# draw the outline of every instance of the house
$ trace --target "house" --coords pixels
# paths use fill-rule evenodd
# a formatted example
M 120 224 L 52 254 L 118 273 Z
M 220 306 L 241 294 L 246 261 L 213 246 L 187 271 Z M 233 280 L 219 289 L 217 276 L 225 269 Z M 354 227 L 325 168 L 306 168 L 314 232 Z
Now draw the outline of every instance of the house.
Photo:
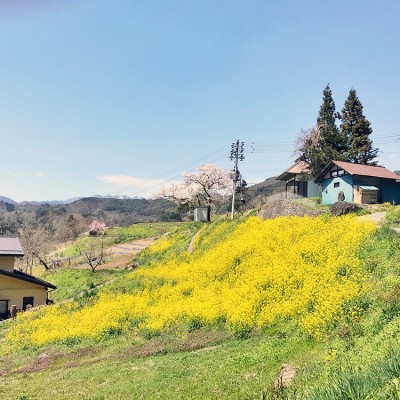
M 306 161 L 302 160 L 297 160 L 295 163 L 275 179 L 286 182 L 286 191 L 287 197 L 296 197 L 297 195 L 305 197 L 320 197 L 320 187 L 314 181 L 311 177 L 309 170 L 309 165 Z
M 357 204 L 373 204 L 387 202 L 400 204 L 400 176 L 390 171 L 383 167 L 366 165 L 346 162 L 342 161 L 331 161 L 314 181 L 321 184 L 322 192 L 322 204 L 332 204 L 338 201 L 338 197 L 340 192 L 345 201 Z
M 23 272 L 14 269 L 15 258 L 23 257 L 24 253 L 18 238 L 14 238 L 0 237 L 0 319 L 7 319 L 10 315 L 10 310 L 11 306 L 16 306 L 16 310 L 26 310 L 28 305 L 34 306 L 43 305 L 47 303 L 48 289 L 56 289 L 56 287 L 50 283 Z

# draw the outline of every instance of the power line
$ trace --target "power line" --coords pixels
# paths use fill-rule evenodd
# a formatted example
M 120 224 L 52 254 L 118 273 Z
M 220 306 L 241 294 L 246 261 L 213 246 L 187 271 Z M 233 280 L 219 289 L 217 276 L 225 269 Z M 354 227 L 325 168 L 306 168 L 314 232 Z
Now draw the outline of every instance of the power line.
M 148 178 L 149 181 L 160 179 L 165 179 L 172 180 L 181 177 L 182 172 L 186 169 L 190 169 L 202 163 L 214 163 L 228 157 L 226 146 L 221 146 L 212 152 L 170 169 Z M 291 153 L 294 151 L 295 147 L 294 141 L 248 141 L 240 143 L 243 153 L 245 148 L 249 154 L 282 153 Z M 374 138 L 373 140 L 374 144 L 380 145 L 397 143 L 400 144 L 400 133 L 377 134 L 373 133 Z M 155 188 L 159 185 L 157 184 L 153 184 L 141 189 L 130 192 L 132 197 Z M 109 193 L 109 196 L 125 192 L 130 188 L 134 188 L 136 184 L 132 183 Z M 237 142 L 232 144 L 232 146 L 237 145 Z
M 164 178 L 164 179 L 168 178 L 169 180 L 174 179 L 180 177 L 183 170 L 196 166 L 200 163 L 206 163 L 204 162 L 212 163 L 227 157 L 227 150 L 225 146 L 222 146 L 212 152 L 205 155 L 197 158 L 191 161 L 180 165 L 168 170 L 162 172 L 147 179 L 150 181 Z M 109 195 L 125 192 L 129 189 L 136 186 L 134 182 L 121 188 L 115 190 L 109 193 Z M 154 184 L 148 186 L 145 188 L 137 190 L 130 195 L 134 196 L 152 189 L 156 188 L 159 184 Z
M 136 191 L 132 193 L 131 191 L 131 196 L 136 196 L 140 194 L 149 190 L 157 188 L 160 185 L 158 184 L 153 184 L 155 185 L 146 186 L 148 187 Z M 169 180 L 173 180 L 177 178 L 181 178 L 182 176 L 182 170 L 180 173 L 176 173 L 175 175 L 167 177 L 169 178 Z M 209 163 L 212 163 L 218 161 L 223 158 L 226 158 L 226 154 L 223 154 L 225 155 L 219 157 L 212 160 L 208 160 Z M 130 187 L 135 186 L 133 183 Z M 153 179 L 155 178 L 151 178 L 149 179 Z

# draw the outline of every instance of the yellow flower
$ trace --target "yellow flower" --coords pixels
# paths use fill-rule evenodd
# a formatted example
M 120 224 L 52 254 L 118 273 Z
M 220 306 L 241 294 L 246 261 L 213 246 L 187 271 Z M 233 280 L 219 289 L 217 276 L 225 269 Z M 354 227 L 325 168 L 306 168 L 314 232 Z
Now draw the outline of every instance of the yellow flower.
M 36 313 L 22 314 L 8 334 L 7 340 L 13 343 L 28 344 L 40 344 L 72 338 L 85 337 L 98 338 L 114 329 L 125 331 L 135 328 L 157 331 L 183 322 L 200 321 L 202 325 L 224 320 L 231 329 L 257 328 L 270 325 L 282 319 L 294 319 L 305 332 L 318 338 L 323 335 L 328 325 L 345 317 L 343 305 L 358 296 L 368 288 L 356 251 L 361 242 L 375 230 L 373 223 L 359 221 L 349 215 L 338 218 L 283 217 L 265 221 L 253 216 L 234 228 L 227 222 L 208 227 L 201 233 L 196 245 L 196 251 L 182 260 L 173 259 L 144 268 L 140 268 L 126 277 L 142 280 L 144 290 L 129 294 L 100 295 L 96 302 L 81 308 L 74 304 L 48 307 Z M 165 237 L 151 248 L 154 253 L 173 245 L 172 239 Z M 358 320 L 363 310 L 356 308 L 347 311 L 346 317 Z

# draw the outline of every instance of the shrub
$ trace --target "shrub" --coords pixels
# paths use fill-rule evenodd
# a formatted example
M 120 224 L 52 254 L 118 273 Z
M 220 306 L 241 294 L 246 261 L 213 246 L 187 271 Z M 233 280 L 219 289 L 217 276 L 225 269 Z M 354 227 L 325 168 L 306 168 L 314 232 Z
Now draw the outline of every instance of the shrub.
M 400 206 L 396 206 L 388 208 L 386 215 L 386 222 L 390 224 L 400 224 Z

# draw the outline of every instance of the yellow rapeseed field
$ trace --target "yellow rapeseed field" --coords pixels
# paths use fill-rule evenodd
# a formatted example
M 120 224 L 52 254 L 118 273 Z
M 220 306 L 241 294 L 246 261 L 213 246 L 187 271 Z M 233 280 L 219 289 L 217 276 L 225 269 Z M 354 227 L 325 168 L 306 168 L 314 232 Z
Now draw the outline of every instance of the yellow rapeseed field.
M 76 305 L 50 306 L 37 312 L 21 314 L 7 335 L 7 340 L 15 344 L 41 344 L 78 337 L 100 337 L 113 329 L 128 331 L 134 326 L 140 329 L 160 330 L 184 322 L 198 321 L 202 324 L 211 324 L 217 321 L 226 321 L 226 326 L 233 330 L 265 327 L 283 319 L 294 319 L 304 331 L 316 337 L 322 336 L 329 324 L 344 317 L 343 305 L 361 294 L 368 286 L 356 253 L 360 243 L 376 229 L 371 223 L 357 221 L 353 216 L 335 218 L 283 217 L 265 221 L 255 217 L 251 217 L 236 227 L 232 233 L 223 241 L 210 246 L 206 237 L 202 238 L 192 254 L 179 261 L 171 260 L 136 270 L 128 275 L 127 279 L 141 279 L 144 284 L 144 289 L 132 294 L 104 294 L 94 303 L 82 308 Z M 158 247 L 170 246 L 167 237 Z M 202 243 L 207 243 L 207 252 L 200 251 Z M 359 314 L 356 308 L 353 313 L 356 319 Z

